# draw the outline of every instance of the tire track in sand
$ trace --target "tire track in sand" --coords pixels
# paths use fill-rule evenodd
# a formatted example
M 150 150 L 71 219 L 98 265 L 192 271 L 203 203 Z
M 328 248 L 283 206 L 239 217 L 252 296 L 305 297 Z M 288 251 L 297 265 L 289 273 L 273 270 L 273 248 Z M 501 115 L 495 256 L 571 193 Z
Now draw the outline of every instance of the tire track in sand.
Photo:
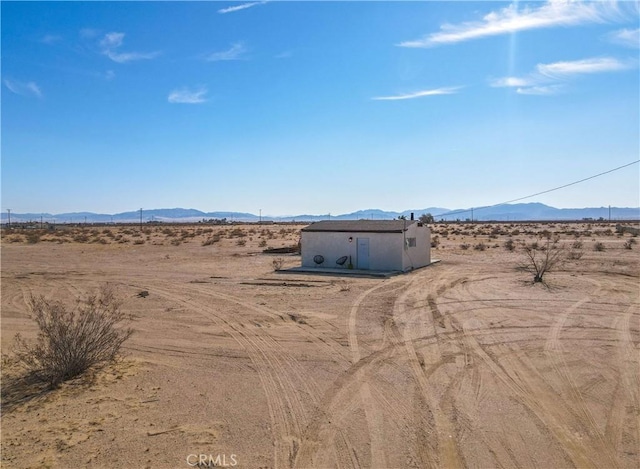
M 395 327 L 396 343 L 402 343 L 414 379 L 422 394 L 422 398 L 431 412 L 435 427 L 433 433 L 437 439 L 438 460 L 440 465 L 448 468 L 461 467 L 465 465 L 456 443 L 456 430 L 451 420 L 442 407 L 442 402 L 438 400 L 436 389 L 432 386 L 427 378 L 430 374 L 425 369 L 428 362 L 430 366 L 439 365 L 444 363 L 436 322 L 447 330 L 451 330 L 451 324 L 444 319 L 437 309 L 434 295 L 440 295 L 466 279 L 462 277 L 452 281 L 449 276 L 451 269 L 438 270 L 435 278 L 430 277 L 426 287 L 421 283 L 425 278 L 425 273 L 418 274 L 411 282 L 408 289 L 399 296 L 394 306 L 394 324 L 406 323 L 402 333 Z M 433 346 L 424 348 L 422 361 L 418 356 L 413 339 L 417 333 L 418 337 L 431 336 L 438 338 Z M 409 313 L 406 306 L 410 296 L 415 296 L 415 304 L 426 304 L 427 306 L 412 308 Z M 417 450 L 419 456 L 422 461 L 429 461 L 430 455 L 425 453 L 427 448 L 420 446 Z
M 394 290 L 405 281 L 401 276 L 378 284 L 360 294 L 351 306 L 347 321 L 348 340 L 352 365 L 330 387 L 325 393 L 317 413 L 312 419 L 302 441 L 295 467 L 305 468 L 315 466 L 321 453 L 335 436 L 338 428 L 346 418 L 361 406 L 365 413 L 370 443 L 370 465 L 374 468 L 381 460 L 386 468 L 385 442 L 377 431 L 382 428 L 382 410 L 376 407 L 367 381 L 367 374 L 389 359 L 396 352 L 394 347 L 381 348 L 364 357 L 361 356 L 357 335 L 357 312 L 368 297 L 380 290 L 390 288 Z M 356 395 L 360 397 L 360 406 L 358 404 Z
M 640 445 L 640 394 L 640 352 L 632 339 L 630 326 L 632 317 L 638 314 L 638 305 L 632 303 L 621 316 L 616 317 L 612 323 L 612 328 L 616 331 L 620 343 L 617 349 L 619 368 L 619 378 L 613 398 L 613 403 L 605 431 L 605 436 L 618 453 L 622 450 L 621 445 L 624 430 L 634 434 L 635 441 Z M 624 427 L 625 419 L 631 409 L 634 429 Z
M 598 460 L 600 456 L 605 456 L 608 460 L 604 464 L 610 467 L 618 467 L 618 461 L 615 453 L 599 428 L 581 392 L 572 375 L 565 358 L 565 353 L 560 340 L 560 334 L 569 317 L 583 305 L 587 303 L 601 291 L 603 287 L 600 282 L 587 278 L 582 278 L 596 287 L 588 296 L 577 301 L 564 310 L 551 326 L 544 349 L 556 373 L 563 378 L 568 385 L 573 404 L 588 427 L 587 432 L 591 438 L 594 451 L 592 457 Z M 602 460 L 599 465 L 603 464 Z
M 157 293 L 173 301 L 179 302 L 191 310 L 209 318 L 240 345 L 247 353 L 255 368 L 264 391 L 272 424 L 271 428 L 274 442 L 274 467 L 279 468 L 293 466 L 299 447 L 299 443 L 307 418 L 307 410 L 300 399 L 298 389 L 286 370 L 284 363 L 294 363 L 295 359 L 283 351 L 281 347 L 260 328 L 246 328 L 206 305 L 207 301 L 196 301 L 192 298 L 195 293 L 206 297 L 207 293 L 201 292 L 194 288 L 184 287 L 180 293 L 173 284 L 171 289 L 166 289 L 156 283 L 153 287 Z M 302 384 L 307 387 L 312 397 L 311 383 L 307 381 Z M 348 442 L 343 442 L 346 447 L 350 446 Z M 232 298 L 225 298 L 233 303 Z

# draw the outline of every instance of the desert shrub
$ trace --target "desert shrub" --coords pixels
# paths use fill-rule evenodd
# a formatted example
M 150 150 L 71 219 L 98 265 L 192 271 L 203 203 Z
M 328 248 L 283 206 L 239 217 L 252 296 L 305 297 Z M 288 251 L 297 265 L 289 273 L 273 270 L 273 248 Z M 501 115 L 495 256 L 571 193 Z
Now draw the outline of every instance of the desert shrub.
M 220 241 L 221 237 L 219 234 L 214 234 L 214 235 L 210 237 L 202 242 L 202 246 L 207 246 L 212 245 Z
M 245 246 L 246 244 L 246 240 L 242 238 L 241 238 L 237 240 L 236 243 L 237 246 Z
M 605 248 L 604 243 L 600 242 L 596 242 L 594 245 L 594 251 L 601 252 L 605 250 Z
M 116 358 L 122 345 L 132 334 L 132 329 L 123 326 L 131 319 L 120 310 L 121 301 L 116 298 L 114 291 L 110 286 L 103 286 L 97 294 L 93 294 L 84 299 L 78 299 L 75 308 L 70 309 L 61 302 L 49 300 L 42 296 L 30 297 L 29 308 L 32 319 L 36 322 L 39 330 L 36 343 L 29 343 L 19 335 L 16 336 L 15 354 L 20 364 L 32 375 L 54 387 L 64 381 L 82 374 L 92 367 L 109 363 Z
M 583 245 L 582 241 L 577 240 L 573 242 L 571 246 L 574 249 L 582 249 Z
M 508 251 L 513 251 L 515 248 L 515 244 L 513 240 L 514 239 L 509 239 L 503 244 L 504 248 Z
M 278 271 L 281 270 L 284 264 L 284 259 L 279 257 L 272 260 L 272 264 L 274 271 Z
M 81 233 L 74 236 L 73 239 L 75 242 L 84 243 L 89 241 L 89 237 L 85 234 Z
M 141 245 L 145 243 L 145 240 L 141 239 L 137 239 L 134 241 L 134 245 Z
M 26 242 L 30 244 L 35 244 L 39 242 L 40 240 L 40 233 L 36 232 L 30 232 L 26 234 Z
M 484 251 L 486 249 L 486 245 L 482 242 L 481 242 L 474 245 L 474 249 L 480 251 Z
M 431 246 L 432 248 L 436 248 L 439 246 L 440 242 L 438 235 L 436 235 L 432 238 L 431 242 Z
M 244 237 L 248 235 L 240 228 L 236 228 L 231 231 L 229 236 L 232 237 Z
M 468 243 L 462 243 L 460 246 L 461 249 L 464 250 L 468 250 L 470 246 Z
M 544 283 L 543 277 L 546 273 L 551 271 L 563 263 L 567 257 L 567 252 L 564 247 L 553 243 L 548 239 L 546 243 L 541 249 L 536 243 L 524 244 L 523 249 L 525 260 L 520 265 L 521 269 L 533 274 L 535 283 L 539 282 Z M 532 245 L 536 244 L 535 249 Z
M 623 245 L 625 249 L 631 250 L 634 244 L 638 243 L 637 242 L 634 238 L 630 238 Z
M 567 255 L 567 258 L 571 260 L 577 260 L 581 259 L 584 253 L 580 250 L 575 250 L 573 249 L 569 251 Z
M 259 244 L 259 247 L 266 247 L 267 245 L 267 241 L 263 239 L 262 239 Z
M 179 246 L 182 242 L 182 240 L 180 239 L 175 239 L 171 240 L 171 245 L 175 246 Z

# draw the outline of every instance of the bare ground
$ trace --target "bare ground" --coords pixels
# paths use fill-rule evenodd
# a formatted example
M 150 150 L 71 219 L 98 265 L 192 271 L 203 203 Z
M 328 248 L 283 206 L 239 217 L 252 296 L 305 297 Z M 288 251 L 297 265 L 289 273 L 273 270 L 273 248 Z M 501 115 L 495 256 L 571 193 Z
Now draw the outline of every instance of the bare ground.
M 2 247 L 2 352 L 8 354 L 15 332 L 35 338 L 35 326 L 28 320 L 26 301 L 32 293 L 69 301 L 108 281 L 125 297 L 124 310 L 135 314 L 135 334 L 126 344 L 124 361 L 49 392 L 19 379 L 9 357 L 4 358 L 2 390 L 2 468 L 136 467 L 187 468 L 197 455 L 210 455 L 228 466 L 273 468 L 344 467 L 640 467 L 640 246 L 622 247 L 631 235 L 615 236 L 608 225 L 436 225 L 439 246 L 431 252 L 441 263 L 385 280 L 274 273 L 272 256 L 261 254 L 261 247 L 295 244 L 297 231 L 279 232 L 276 227 L 239 236 L 225 227 L 204 233 L 201 228 L 154 229 L 141 236 L 132 228 L 113 228 L 95 233 L 44 234 L 30 245 L 27 233 L 4 236 Z M 548 285 L 533 285 L 529 274 L 516 270 L 523 253 L 503 249 L 505 239 L 532 240 L 546 228 L 568 245 L 581 238 L 583 256 L 547 275 Z M 300 265 L 298 256 L 285 256 L 284 268 Z M 602 242 L 604 251 L 594 251 L 596 242 Z M 218 232 L 222 238 L 204 246 Z

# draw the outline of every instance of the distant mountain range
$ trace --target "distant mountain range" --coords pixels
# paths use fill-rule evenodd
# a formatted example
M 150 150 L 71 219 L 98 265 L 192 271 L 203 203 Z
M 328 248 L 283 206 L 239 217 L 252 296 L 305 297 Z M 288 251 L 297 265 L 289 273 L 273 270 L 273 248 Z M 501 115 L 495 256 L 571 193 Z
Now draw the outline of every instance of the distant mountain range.
M 412 212 L 416 219 L 427 212 L 433 215 L 436 220 L 513 221 L 542 220 L 580 220 L 585 219 L 640 220 L 640 207 L 612 207 L 559 209 L 539 203 L 522 203 L 520 204 L 507 204 L 494 206 L 452 210 L 439 207 L 406 210 L 402 212 L 386 211 L 375 209 L 362 210 L 351 213 L 336 215 L 327 214 L 315 215 L 303 214 L 299 215 L 272 217 L 240 212 L 205 212 L 194 209 L 185 209 L 181 208 L 142 210 L 142 222 L 195 222 L 214 219 L 241 222 L 271 221 L 278 222 L 290 221 L 309 222 L 329 219 L 340 220 L 375 219 L 395 219 L 401 216 L 409 218 Z M 11 222 L 21 223 L 32 221 L 42 221 L 52 223 L 135 223 L 140 221 L 140 210 L 114 214 L 100 214 L 89 212 L 80 212 L 53 214 L 45 213 L 11 213 Z M 8 222 L 8 213 L 2 212 L 1 217 L 3 224 Z

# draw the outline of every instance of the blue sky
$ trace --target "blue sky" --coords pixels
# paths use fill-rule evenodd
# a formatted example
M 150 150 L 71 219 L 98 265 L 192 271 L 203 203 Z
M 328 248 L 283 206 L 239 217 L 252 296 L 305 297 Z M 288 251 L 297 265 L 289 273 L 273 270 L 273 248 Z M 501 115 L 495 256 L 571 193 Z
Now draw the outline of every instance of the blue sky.
M 637 160 L 640 154 L 639 81 L 639 2 L 293 2 L 208 2 L 2 2 L 2 210 L 23 213 L 86 211 L 115 213 L 128 210 L 177 207 L 262 213 L 266 215 L 344 213 L 367 208 L 398 210 L 436 206 L 454 208 L 490 205 L 552 188 Z M 639 164 L 532 200 L 559 207 L 640 206 Z

